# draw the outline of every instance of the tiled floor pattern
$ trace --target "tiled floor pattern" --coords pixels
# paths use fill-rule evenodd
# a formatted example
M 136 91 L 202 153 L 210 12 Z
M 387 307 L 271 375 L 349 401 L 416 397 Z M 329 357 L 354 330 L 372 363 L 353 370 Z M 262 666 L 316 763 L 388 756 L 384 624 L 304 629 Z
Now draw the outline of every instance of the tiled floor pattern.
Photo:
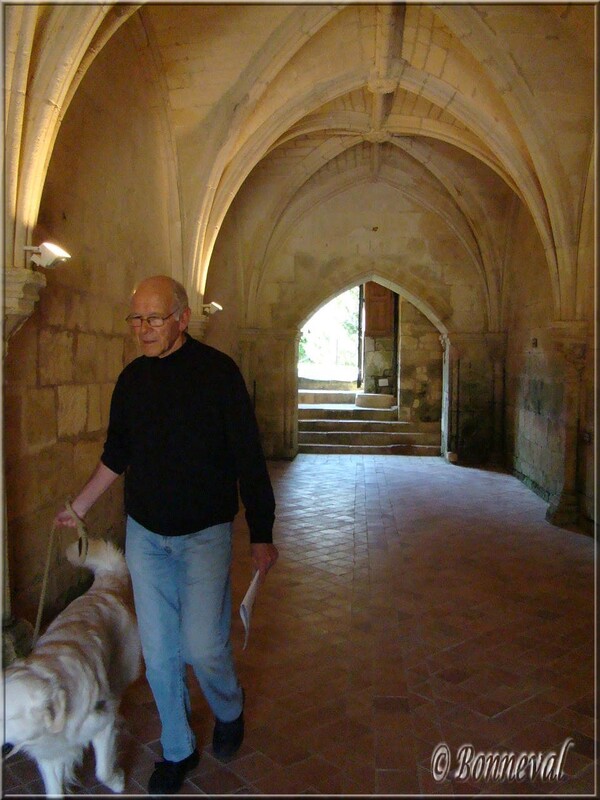
M 590 537 L 554 527 L 545 521 L 545 503 L 510 475 L 447 464 L 442 459 L 380 456 L 299 456 L 292 462 L 274 462 L 270 466 L 278 502 L 276 537 L 282 557 L 257 598 L 248 648 L 242 651 L 243 628 L 236 614 L 233 625 L 235 653 L 246 694 L 246 741 L 235 760 L 223 766 L 210 755 L 211 715 L 199 691 L 193 687 L 194 726 L 204 751 L 199 766 L 186 781 L 181 794 L 392 794 L 401 795 L 470 794 L 593 794 L 595 787 L 594 601 L 594 544 Z M 484 777 L 436 781 L 432 772 L 432 752 L 441 741 L 447 743 L 454 768 L 460 746 L 471 743 L 477 753 L 555 753 L 571 737 L 563 779 L 494 782 Z M 120 756 L 127 772 L 127 793 L 145 794 L 148 777 L 160 753 L 158 721 L 147 686 L 142 679 L 126 694 Z M 41 792 L 35 766 L 19 756 L 5 767 L 4 794 Z M 235 524 L 234 602 L 239 604 L 251 575 L 246 536 L 241 516 Z M 76 794 L 102 793 L 93 776 L 93 759 L 86 755 Z

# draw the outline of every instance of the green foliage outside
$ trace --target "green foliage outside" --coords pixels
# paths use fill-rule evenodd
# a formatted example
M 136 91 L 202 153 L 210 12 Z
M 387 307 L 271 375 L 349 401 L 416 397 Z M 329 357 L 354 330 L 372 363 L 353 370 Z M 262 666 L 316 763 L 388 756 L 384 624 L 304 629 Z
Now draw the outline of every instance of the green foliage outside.
M 358 359 L 359 299 L 359 286 L 337 296 L 313 315 L 302 329 L 299 346 L 299 374 L 314 377 L 332 378 L 342 371 L 352 374 L 356 371 Z

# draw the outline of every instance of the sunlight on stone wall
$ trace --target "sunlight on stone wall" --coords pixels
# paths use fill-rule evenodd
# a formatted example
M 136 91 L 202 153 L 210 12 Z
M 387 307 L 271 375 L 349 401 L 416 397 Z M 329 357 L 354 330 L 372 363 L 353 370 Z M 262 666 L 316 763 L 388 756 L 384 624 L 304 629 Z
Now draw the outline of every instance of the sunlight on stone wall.
M 59 242 L 73 255 L 70 262 L 50 272 L 33 315 L 9 342 L 5 371 L 5 414 L 9 432 L 5 451 L 10 571 L 14 614 L 34 619 L 38 600 L 52 518 L 67 496 L 74 495 L 91 473 L 102 450 L 113 386 L 122 367 L 136 354 L 125 320 L 131 288 L 140 277 L 170 269 L 165 206 L 157 199 L 164 196 L 164 155 L 158 136 L 159 125 L 151 110 L 154 103 L 151 86 L 128 56 L 134 46 L 123 28 L 102 52 L 86 76 L 65 117 L 49 169 L 36 235 Z M 87 515 L 90 534 L 122 541 L 124 532 L 121 481 Z M 48 590 L 48 608 L 61 604 L 75 575 L 62 557 L 63 548 L 74 536 L 67 528 L 58 536 Z

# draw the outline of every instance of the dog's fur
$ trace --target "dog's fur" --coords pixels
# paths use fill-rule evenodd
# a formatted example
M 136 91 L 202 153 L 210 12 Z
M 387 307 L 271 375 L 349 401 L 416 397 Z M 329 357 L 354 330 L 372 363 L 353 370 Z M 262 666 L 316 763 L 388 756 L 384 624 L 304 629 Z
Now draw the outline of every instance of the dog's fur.
M 124 772 L 116 766 L 116 725 L 119 702 L 124 689 L 139 676 L 141 662 L 141 650 L 131 597 L 129 575 L 123 554 L 112 543 L 90 539 L 87 556 L 83 565 L 77 542 L 66 549 L 70 563 L 86 566 L 94 572 L 94 582 L 90 589 L 71 603 L 51 624 L 28 656 L 11 664 L 4 674 L 5 692 L 4 749 L 12 745 L 14 753 L 22 749 L 36 761 L 42 775 L 47 795 L 62 796 L 64 789 L 73 779 L 75 766 L 81 762 L 84 749 L 91 742 L 95 753 L 97 779 L 117 793 L 124 790 Z

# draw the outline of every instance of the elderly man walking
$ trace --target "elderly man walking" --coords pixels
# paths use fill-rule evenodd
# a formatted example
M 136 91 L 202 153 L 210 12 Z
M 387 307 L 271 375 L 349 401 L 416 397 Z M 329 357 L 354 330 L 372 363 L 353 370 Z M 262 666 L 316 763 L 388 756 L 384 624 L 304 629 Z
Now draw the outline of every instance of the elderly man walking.
M 230 640 L 231 604 L 230 582 L 232 522 L 238 510 L 238 487 L 244 506 L 249 530 L 253 564 L 263 579 L 279 557 L 272 539 L 275 502 L 252 405 L 241 373 L 230 357 L 192 338 L 186 331 L 191 313 L 184 286 L 165 275 L 144 279 L 133 292 L 128 321 L 143 353 L 123 370 L 113 392 L 108 431 L 103 453 L 94 473 L 70 505 L 80 519 L 119 475 L 125 473 L 126 556 L 131 575 L 147 675 L 161 719 L 163 760 L 156 764 L 148 785 L 150 795 L 174 794 L 200 759 L 190 721 L 190 700 L 184 670 L 191 665 L 215 717 L 213 750 L 218 759 L 227 760 L 237 752 L 244 737 L 243 692 L 236 675 Z M 67 510 L 59 510 L 55 522 L 66 525 L 75 525 Z

